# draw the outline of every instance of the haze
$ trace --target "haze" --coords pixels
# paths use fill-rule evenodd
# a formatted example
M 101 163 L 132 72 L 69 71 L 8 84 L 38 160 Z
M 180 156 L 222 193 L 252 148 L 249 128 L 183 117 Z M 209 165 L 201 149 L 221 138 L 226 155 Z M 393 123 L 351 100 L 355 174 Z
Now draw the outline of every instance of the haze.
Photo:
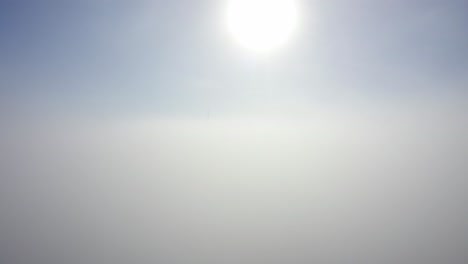
M 345 264 L 352 263 L 463 264 L 468 262 L 468 205 L 467 184 L 468 118 L 467 114 L 468 60 L 467 5 L 465 1 L 413 1 L 353 0 L 301 1 L 301 26 L 292 42 L 265 57 L 244 50 L 230 37 L 222 16 L 223 2 L 214 0 L 130 1 L 0 1 L 0 264 L 116 264 L 139 263 L 178 264 L 251 264 L 290 263 Z

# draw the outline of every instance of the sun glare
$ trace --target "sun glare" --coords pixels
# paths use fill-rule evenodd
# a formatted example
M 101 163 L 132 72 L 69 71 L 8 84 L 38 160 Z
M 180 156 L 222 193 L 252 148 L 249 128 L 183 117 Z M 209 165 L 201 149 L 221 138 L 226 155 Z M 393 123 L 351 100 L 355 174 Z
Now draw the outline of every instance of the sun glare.
M 227 11 L 227 24 L 229 32 L 239 45 L 247 49 L 257 53 L 267 53 L 277 49 L 283 46 L 290 40 L 297 28 L 299 23 L 299 7 L 296 0 L 228 0 Z

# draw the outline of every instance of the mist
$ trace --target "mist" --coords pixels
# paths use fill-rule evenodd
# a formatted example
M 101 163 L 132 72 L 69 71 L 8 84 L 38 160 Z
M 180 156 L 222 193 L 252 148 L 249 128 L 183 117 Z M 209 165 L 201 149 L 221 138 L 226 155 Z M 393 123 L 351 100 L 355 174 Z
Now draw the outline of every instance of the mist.
M 147 117 L 123 119 L 79 117 L 65 120 L 58 117 L 38 122 L 10 122 L 2 138 L 1 187 L 1 258 L 4 263 L 298 263 L 463 263 L 467 256 L 464 247 L 467 243 L 466 175 L 467 121 L 456 106 L 430 106 L 387 112 L 382 106 L 364 111 L 324 110 L 299 118 L 272 116 L 176 118 Z
M 313 264 L 468 264 L 468 89 L 468 28 L 467 3 L 463 0 L 432 1 L 374 0 L 298 0 L 299 23 L 285 44 L 263 54 L 241 47 L 226 25 L 226 2 L 211 0 L 97 0 L 89 1 L 0 1 L 0 264 Z M 241 9 L 235 20 L 248 31 L 262 14 L 260 5 L 246 24 Z

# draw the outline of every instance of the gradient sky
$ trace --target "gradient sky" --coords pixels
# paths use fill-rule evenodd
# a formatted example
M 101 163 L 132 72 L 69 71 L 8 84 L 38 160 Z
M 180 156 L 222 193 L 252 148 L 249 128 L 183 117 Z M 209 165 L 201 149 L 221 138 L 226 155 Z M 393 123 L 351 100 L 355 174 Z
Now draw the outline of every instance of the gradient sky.
M 197 1 L 103 1 L 0 1 L 0 69 L 0 97 L 3 103 L 26 111 L 79 112 L 118 114 L 124 112 L 192 115 L 206 112 L 206 105 L 210 105 L 214 112 L 238 112 L 263 102 L 265 109 L 298 104 L 309 106 L 346 101 L 353 104 L 355 98 L 368 98 L 372 101 L 405 100 L 409 99 L 425 100 L 431 97 L 458 97 L 466 94 L 468 60 L 467 3 L 461 0 L 439 1 L 371 1 L 364 0 L 346 1 L 306 1 L 302 4 L 303 20 L 299 34 L 286 48 L 268 58 L 258 58 L 239 49 L 227 34 L 222 16 L 222 1 L 201 0 Z
M 300 30 L 287 46 L 267 56 L 250 53 L 236 45 L 227 32 L 222 15 L 223 0 L 82 0 L 0 0 L 0 264 L 327 264 L 468 264 L 468 165 L 468 2 L 463 0 L 331 0 L 301 1 L 302 21 Z

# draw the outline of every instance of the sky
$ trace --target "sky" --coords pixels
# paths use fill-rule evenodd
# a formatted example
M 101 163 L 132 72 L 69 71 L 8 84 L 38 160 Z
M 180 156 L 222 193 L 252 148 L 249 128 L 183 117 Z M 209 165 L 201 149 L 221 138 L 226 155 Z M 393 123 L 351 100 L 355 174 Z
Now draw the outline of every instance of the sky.
M 465 48 L 468 44 L 465 10 L 468 8 L 465 1 L 339 1 L 303 1 L 301 8 L 303 20 L 300 31 L 288 47 L 269 58 L 262 60 L 240 50 L 227 34 L 222 15 L 223 1 L 200 0 L 196 1 L 101 1 L 1 1 L 0 32 L 2 39 L 0 50 L 2 57 L 1 99 L 9 106 L 31 112 L 56 112 L 118 115 L 129 112 L 136 114 L 191 115 L 204 113 L 206 105 L 210 105 L 215 113 L 239 113 L 250 104 L 256 105 L 269 99 L 272 105 L 289 104 L 310 107 L 315 105 L 362 99 L 377 102 L 385 101 L 428 100 L 433 97 L 451 100 L 465 94 L 467 59 Z M 260 109 L 247 109 L 248 114 Z M 280 89 L 276 95 L 270 91 Z
M 434 1 L 430 0 L 322 0 L 300 1 L 301 21 L 298 31 L 286 46 L 265 57 L 240 48 L 226 30 L 223 0 L 139 0 L 27 1 L 0 0 L 0 262 L 5 264 L 114 263 L 253 263 L 360 263 L 463 264 L 468 260 L 467 164 L 468 142 L 468 2 L 461 0 Z

